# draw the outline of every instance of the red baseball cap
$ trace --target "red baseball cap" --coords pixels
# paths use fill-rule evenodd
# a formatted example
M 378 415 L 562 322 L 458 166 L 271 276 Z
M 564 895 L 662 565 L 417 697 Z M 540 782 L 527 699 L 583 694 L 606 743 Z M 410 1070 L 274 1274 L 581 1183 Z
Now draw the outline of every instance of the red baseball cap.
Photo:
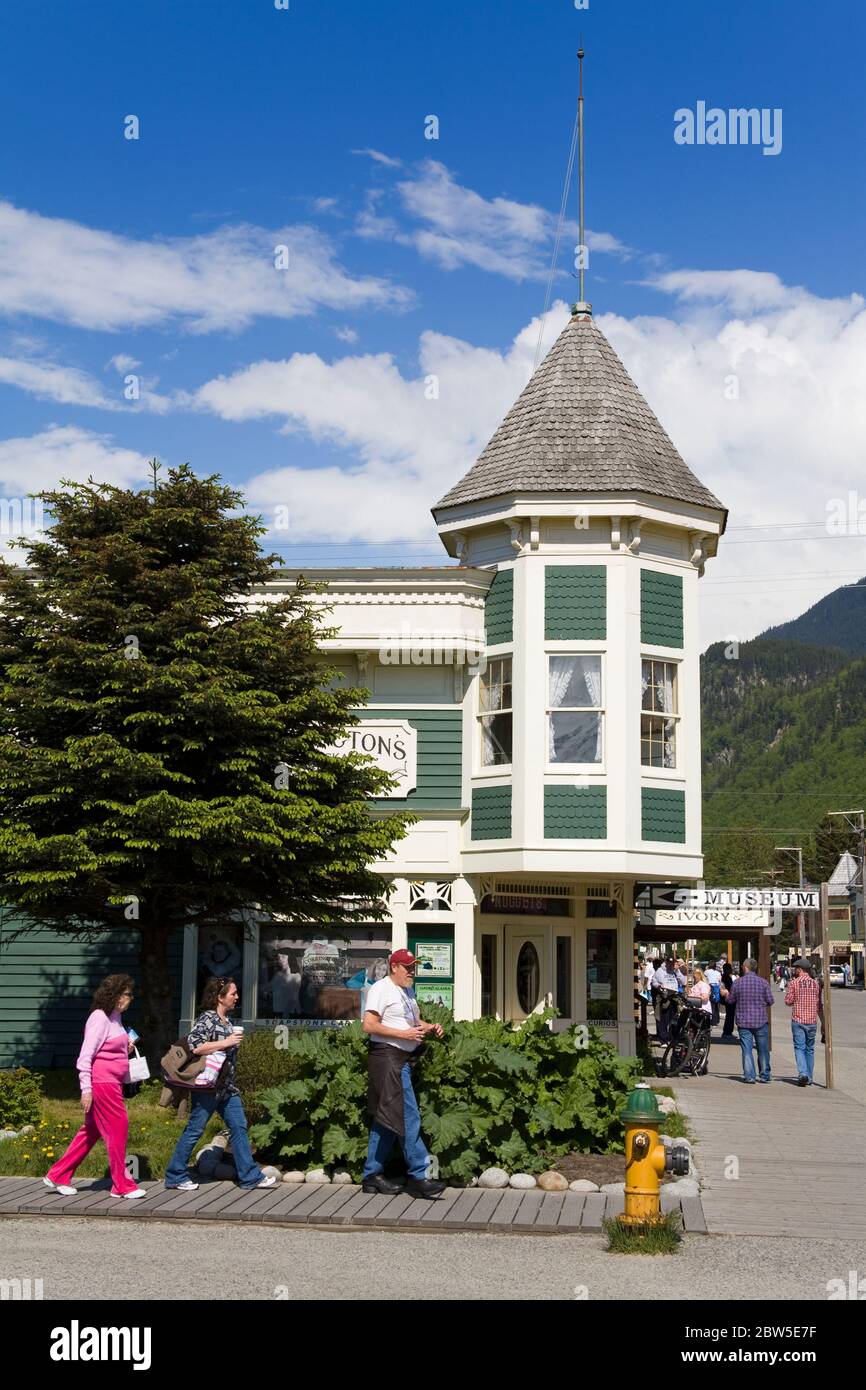
M 408 966 L 416 964 L 416 958 L 408 949 L 402 948 L 394 952 L 389 957 L 389 966 L 400 965 Z

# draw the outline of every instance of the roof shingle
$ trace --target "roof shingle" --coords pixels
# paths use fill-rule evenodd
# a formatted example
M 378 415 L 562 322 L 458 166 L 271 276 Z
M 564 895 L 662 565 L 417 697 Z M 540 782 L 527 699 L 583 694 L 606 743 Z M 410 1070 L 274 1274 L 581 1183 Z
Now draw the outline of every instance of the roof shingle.
M 722 504 L 691 472 L 597 325 L 588 317 L 572 317 L 472 468 L 436 505 L 435 510 L 512 493 L 552 492 L 597 493 L 631 493 L 637 491 L 723 510 Z

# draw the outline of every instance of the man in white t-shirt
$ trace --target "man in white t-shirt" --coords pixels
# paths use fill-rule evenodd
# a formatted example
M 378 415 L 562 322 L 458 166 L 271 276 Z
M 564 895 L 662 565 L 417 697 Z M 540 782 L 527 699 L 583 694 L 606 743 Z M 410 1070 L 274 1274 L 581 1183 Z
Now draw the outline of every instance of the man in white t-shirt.
M 389 956 L 389 976 L 371 985 L 366 997 L 363 1027 L 369 1039 L 368 1072 L 368 1108 L 374 1116 L 362 1182 L 363 1192 L 396 1194 L 402 1190 L 400 1184 L 384 1177 L 384 1166 L 398 1137 L 404 1154 L 408 1173 L 406 1191 L 409 1195 L 437 1199 L 445 1189 L 445 1183 L 427 1177 L 430 1156 L 420 1136 L 420 1117 L 411 1075 L 422 1039 L 431 1032 L 440 1039 L 443 1034 L 441 1025 L 422 1022 L 414 991 L 416 959 L 407 949 L 400 949 Z

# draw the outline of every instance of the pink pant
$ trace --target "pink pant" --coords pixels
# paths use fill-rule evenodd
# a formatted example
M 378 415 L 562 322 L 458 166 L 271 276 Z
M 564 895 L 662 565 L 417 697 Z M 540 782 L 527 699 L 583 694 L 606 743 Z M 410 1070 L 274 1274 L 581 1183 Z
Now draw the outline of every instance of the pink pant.
M 135 1189 L 136 1185 L 129 1177 L 125 1169 L 126 1147 L 128 1132 L 128 1116 L 124 1102 L 120 1082 L 93 1082 L 92 1103 L 83 1123 L 63 1156 L 52 1165 L 46 1176 L 55 1184 L 68 1184 L 74 1172 L 101 1137 L 106 1144 L 112 1180 L 112 1192 L 122 1195 Z

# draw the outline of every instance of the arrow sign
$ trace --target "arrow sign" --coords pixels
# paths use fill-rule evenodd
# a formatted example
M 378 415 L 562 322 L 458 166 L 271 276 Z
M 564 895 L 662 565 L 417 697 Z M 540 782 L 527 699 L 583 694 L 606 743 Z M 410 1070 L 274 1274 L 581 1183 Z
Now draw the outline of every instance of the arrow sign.
M 652 909 L 715 908 L 753 910 L 777 909 L 791 911 L 820 911 L 820 889 L 740 888 L 700 888 L 672 885 L 649 885 L 648 900 L 643 893 L 638 900 L 638 907 L 647 906 Z

